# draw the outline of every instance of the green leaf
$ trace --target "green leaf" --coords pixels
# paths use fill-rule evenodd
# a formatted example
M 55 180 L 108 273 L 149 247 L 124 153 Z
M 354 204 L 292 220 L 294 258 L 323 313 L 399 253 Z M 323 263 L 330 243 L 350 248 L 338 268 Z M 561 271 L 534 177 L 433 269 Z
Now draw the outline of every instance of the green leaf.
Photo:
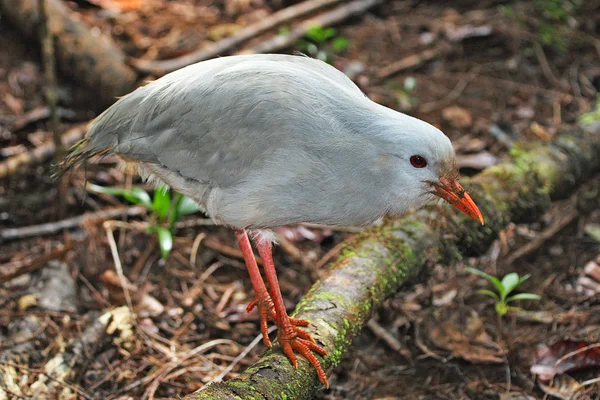
M 345 50 L 348 46 L 349 45 L 349 41 L 350 40 L 345 37 L 339 36 L 334 39 L 332 43 L 332 48 L 335 53 L 340 53 Z
M 595 241 L 600 243 L 600 225 L 596 224 L 586 224 L 584 228 L 585 233 L 589 236 Z
M 505 297 L 505 292 L 504 287 L 499 279 L 495 277 L 477 269 L 469 267 L 465 267 L 465 269 L 469 272 L 484 278 L 491 282 L 495 287 L 501 298 Z
M 169 191 L 164 186 L 160 185 L 156 189 L 154 193 L 153 209 L 162 222 L 168 214 L 170 208 L 171 198 Z
M 148 193 L 139 187 L 133 187 L 129 189 L 121 188 L 108 187 L 104 187 L 88 183 L 87 188 L 93 192 L 107 194 L 115 196 L 121 196 L 131 203 L 136 204 L 142 204 L 153 211 L 153 205 L 150 197 Z
M 308 52 L 309 45 L 313 45 L 313 46 L 315 45 L 305 40 L 300 40 L 296 43 L 296 47 L 300 49 L 301 51 Z
M 163 259 L 167 259 L 172 249 L 173 245 L 173 235 L 171 231 L 165 228 L 161 227 L 156 227 L 155 229 L 157 233 L 158 240 L 161 253 Z
M 525 274 L 527 275 L 522 276 L 519 280 L 517 284 L 517 286 L 521 285 L 524 282 L 530 278 L 530 274 Z
M 521 293 L 510 297 L 506 299 L 506 303 L 507 303 L 518 300 L 540 300 L 541 296 L 531 293 Z
M 318 44 L 322 44 L 329 39 L 335 36 L 337 32 L 335 28 L 324 28 L 319 25 L 314 25 L 307 30 L 305 36 L 310 40 Z
M 200 211 L 200 207 L 198 205 L 195 201 L 188 197 L 183 196 L 177 207 L 177 216 L 179 217 L 189 215 L 197 212 Z
M 485 289 L 480 289 L 482 290 L 478 290 L 478 293 L 489 296 L 490 297 L 497 301 L 501 300 L 500 299 L 497 294 L 489 290 Z
M 513 272 L 508 274 L 504 276 L 501 282 L 502 285 L 504 289 L 504 294 L 503 298 L 511 292 L 519 283 L 519 278 L 518 274 Z

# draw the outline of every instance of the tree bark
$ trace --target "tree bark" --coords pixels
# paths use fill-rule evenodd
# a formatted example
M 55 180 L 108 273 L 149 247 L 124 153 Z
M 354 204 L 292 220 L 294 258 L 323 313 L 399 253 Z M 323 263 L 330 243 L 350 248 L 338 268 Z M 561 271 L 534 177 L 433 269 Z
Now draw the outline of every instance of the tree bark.
M 316 283 L 297 307 L 294 317 L 312 321 L 308 330 L 329 353 L 329 357 L 320 357 L 323 367 L 329 371 L 339 364 L 345 351 L 382 302 L 406 283 L 436 263 L 450 264 L 462 257 L 483 253 L 508 222 L 530 220 L 540 217 L 550 204 L 552 199 L 569 195 L 575 187 L 600 170 L 600 132 L 585 132 L 580 128 L 565 128 L 553 143 L 526 145 L 512 149 L 512 161 L 489 168 L 474 178 L 463 180 L 464 185 L 479 205 L 486 219 L 486 225 L 482 227 L 476 222 L 448 207 L 425 209 L 402 218 L 388 220 L 383 225 L 364 232 L 354 239 L 333 265 L 328 276 Z M 234 399 L 252 400 L 310 399 L 320 387 L 315 370 L 301 357 L 296 371 L 277 345 L 238 377 L 227 382 L 213 384 L 187 396 L 183 400 Z
M 69 10 L 62 0 L 47 0 L 48 28 L 55 40 L 57 63 L 60 71 L 65 75 L 93 90 L 95 94 L 89 98 L 97 99 L 97 104 L 92 104 L 92 108 L 101 109 L 113 103 L 118 96 L 125 94 L 134 89 L 136 85 L 137 75 L 134 70 L 125 64 L 125 56 L 121 51 L 109 38 L 102 35 L 94 35 L 89 27 L 77 18 L 75 14 Z M 0 5 L 0 12 L 15 26 L 28 37 L 37 39 L 39 15 L 37 0 L 1 0 Z

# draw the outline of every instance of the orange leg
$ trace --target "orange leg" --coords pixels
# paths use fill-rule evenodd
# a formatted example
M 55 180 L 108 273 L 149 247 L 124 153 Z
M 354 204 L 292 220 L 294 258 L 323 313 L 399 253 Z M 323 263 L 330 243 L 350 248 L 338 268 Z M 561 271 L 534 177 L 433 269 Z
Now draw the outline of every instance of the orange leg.
M 263 266 L 266 278 L 275 310 L 275 322 L 278 328 L 278 340 L 284 352 L 296 368 L 298 363 L 294 351 L 297 352 L 309 361 L 312 366 L 316 369 L 320 382 L 328 386 L 327 377 L 319 361 L 312 352 L 316 352 L 327 357 L 327 351 L 321 347 L 317 345 L 311 335 L 303 330 L 295 326 L 300 325 L 305 326 L 309 321 L 300 320 L 303 324 L 297 324 L 298 320 L 294 320 L 288 316 L 281 293 L 272 256 L 272 246 L 270 242 L 264 241 L 260 241 L 257 245 L 258 251 L 263 261 Z
M 261 275 L 253 253 L 250 241 L 247 234 L 246 230 L 237 230 L 235 231 L 239 246 L 242 252 L 254 291 L 255 299 L 247 306 L 247 311 L 251 311 L 256 306 L 258 306 L 260 321 L 260 330 L 263 336 L 263 342 L 268 347 L 273 347 L 268 335 L 268 327 L 267 322 L 269 318 L 274 319 L 274 307 Z
M 268 347 L 273 347 L 268 335 L 268 320 L 277 321 L 276 314 L 273 302 L 267 290 L 262 277 L 258 268 L 246 230 L 235 230 L 240 248 L 242 252 L 255 294 L 255 299 L 246 307 L 249 313 L 254 307 L 258 307 L 260 322 L 260 330 L 263 336 L 263 342 Z M 302 326 L 306 326 L 310 323 L 304 320 L 290 319 L 293 325 Z

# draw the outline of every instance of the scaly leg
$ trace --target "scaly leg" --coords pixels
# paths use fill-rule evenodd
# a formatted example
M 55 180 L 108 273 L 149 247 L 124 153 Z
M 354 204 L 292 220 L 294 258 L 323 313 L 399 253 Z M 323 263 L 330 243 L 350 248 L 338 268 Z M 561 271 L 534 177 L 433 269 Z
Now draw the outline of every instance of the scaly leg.
M 249 313 L 254 307 L 258 307 L 260 322 L 260 330 L 263 336 L 263 342 L 268 347 L 273 347 L 268 335 L 268 320 L 277 321 L 276 314 L 273 302 L 267 290 L 262 277 L 258 268 L 246 230 L 236 230 L 235 233 L 246 264 L 254 291 L 255 299 L 246 307 Z M 308 321 L 291 319 L 292 325 L 305 326 L 309 325 Z
M 298 363 L 294 351 L 297 352 L 309 361 L 312 366 L 316 369 L 320 382 L 328 386 L 327 377 L 319 361 L 312 352 L 316 352 L 324 356 L 328 355 L 327 351 L 321 347 L 317 345 L 311 335 L 303 330 L 296 327 L 292 319 L 288 316 L 281 293 L 272 256 L 272 246 L 270 242 L 266 241 L 259 241 L 257 245 L 258 251 L 263 261 L 263 266 L 266 278 L 275 310 L 276 321 L 275 322 L 278 327 L 278 340 L 284 352 L 296 368 Z M 308 321 L 301 320 L 303 323 Z

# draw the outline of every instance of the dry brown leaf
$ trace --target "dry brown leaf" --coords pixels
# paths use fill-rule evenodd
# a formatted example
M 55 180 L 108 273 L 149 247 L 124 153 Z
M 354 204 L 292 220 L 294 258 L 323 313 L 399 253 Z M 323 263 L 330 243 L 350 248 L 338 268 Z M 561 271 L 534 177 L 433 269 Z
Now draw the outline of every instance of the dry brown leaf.
M 477 313 L 473 310 L 466 312 L 463 310 L 457 310 L 452 312 L 448 315 L 448 311 L 438 312 L 425 323 L 428 328 L 429 339 L 438 347 L 450 351 L 453 356 L 462 358 L 473 363 L 501 363 L 505 361 L 505 350 L 498 344 L 493 341 L 486 331 L 482 321 Z
M 445 122 L 449 123 L 452 127 L 459 128 L 466 128 L 472 126 L 472 118 L 471 113 L 467 110 L 458 106 L 454 105 L 444 108 L 442 111 L 442 116 Z

